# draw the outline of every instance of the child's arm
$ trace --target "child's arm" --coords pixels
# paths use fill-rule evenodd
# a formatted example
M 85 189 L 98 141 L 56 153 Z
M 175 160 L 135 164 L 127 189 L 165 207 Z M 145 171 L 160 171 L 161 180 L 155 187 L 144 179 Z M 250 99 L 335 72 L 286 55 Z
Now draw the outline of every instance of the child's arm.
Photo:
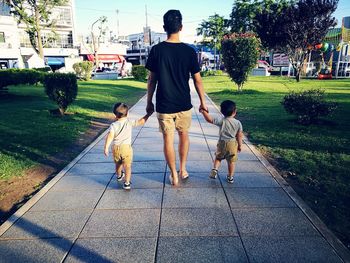
M 200 110 L 200 111 L 203 115 L 206 121 L 210 123 L 213 123 L 213 119 L 212 117 L 207 110 L 203 109 Z
M 148 119 L 153 113 L 152 111 L 152 113 L 148 113 L 138 120 L 136 122 L 135 126 L 141 126 L 145 124 Z
M 114 136 L 114 130 L 112 129 L 110 129 L 110 131 L 106 138 L 104 149 L 104 153 L 106 157 L 107 156 L 109 155 L 109 149 L 110 145 L 113 140 Z
M 236 135 L 236 139 L 238 143 L 238 152 L 241 152 L 242 143 L 243 137 L 243 133 L 240 129 L 240 131 L 238 131 Z

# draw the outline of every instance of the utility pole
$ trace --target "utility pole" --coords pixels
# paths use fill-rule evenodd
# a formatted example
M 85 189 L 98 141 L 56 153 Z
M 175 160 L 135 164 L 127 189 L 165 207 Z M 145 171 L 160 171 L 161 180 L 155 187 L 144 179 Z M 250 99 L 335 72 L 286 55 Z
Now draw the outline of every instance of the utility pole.
M 119 9 L 116 9 L 116 13 L 117 23 L 117 37 L 119 38 L 120 35 L 119 30 Z
M 148 16 L 147 9 L 147 5 L 145 5 L 145 9 L 146 23 L 146 29 L 148 26 Z

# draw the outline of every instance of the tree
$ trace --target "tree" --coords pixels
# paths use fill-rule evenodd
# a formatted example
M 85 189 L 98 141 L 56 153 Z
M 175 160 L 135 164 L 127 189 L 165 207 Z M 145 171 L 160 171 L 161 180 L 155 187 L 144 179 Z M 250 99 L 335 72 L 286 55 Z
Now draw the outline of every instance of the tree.
M 203 42 L 207 44 L 209 47 L 218 49 L 219 51 L 221 48 L 221 41 L 223 37 L 227 32 L 228 34 L 227 25 L 227 21 L 224 17 L 217 14 L 213 14 L 215 15 L 209 16 L 208 20 L 203 20 L 197 29 L 197 35 L 202 35 L 203 37 Z
M 18 23 L 22 23 L 26 26 L 26 30 L 25 30 L 29 37 L 31 45 L 38 55 L 43 59 L 44 57 L 43 49 L 42 30 L 45 28 L 50 28 L 54 33 L 54 26 L 55 22 L 50 16 L 54 7 L 59 6 L 66 4 L 69 0 L 1 0 L 6 4 L 10 6 L 12 13 L 16 19 Z
M 335 18 L 331 16 L 337 8 L 338 0 L 299 0 L 295 2 L 282 2 L 270 4 L 268 8 L 261 8 L 260 12 L 255 15 L 254 22 L 256 31 L 261 40 L 263 45 L 268 48 L 280 51 L 288 55 L 290 61 L 296 72 L 296 80 L 300 82 L 300 76 L 305 59 L 314 45 L 320 43 L 324 38 L 327 33 L 329 28 L 335 26 Z
M 233 34 L 225 36 L 222 42 L 222 51 L 224 64 L 226 69 L 232 80 L 236 83 L 238 87 L 238 91 L 242 91 L 243 86 L 247 79 L 248 75 L 251 71 L 256 65 L 259 57 L 260 52 L 259 48 L 260 46 L 260 41 L 254 34 L 248 33 L 233 33 Z
M 241 33 L 248 32 L 253 32 L 254 30 L 253 19 L 256 13 L 259 6 L 258 2 L 255 0 L 236 0 L 233 5 L 232 11 L 228 23 L 231 28 L 230 29 L 231 32 Z

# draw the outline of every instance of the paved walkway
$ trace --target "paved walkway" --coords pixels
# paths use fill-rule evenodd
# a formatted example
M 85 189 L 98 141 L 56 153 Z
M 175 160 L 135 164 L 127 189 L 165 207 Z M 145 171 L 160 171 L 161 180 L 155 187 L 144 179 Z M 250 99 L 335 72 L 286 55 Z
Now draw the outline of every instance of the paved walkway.
M 168 176 L 169 172 L 162 151 L 162 141 L 155 115 L 151 117 L 144 127 L 134 129 L 133 134 L 134 162 L 133 167 L 132 188 L 130 192 L 124 191 L 113 175 L 114 165 L 111 158 L 104 158 L 102 137 L 81 154 L 67 169 L 63 171 L 23 208 L 0 228 L 1 232 L 8 228 L 0 238 L 0 262 L 215 262 L 342 262 L 329 244 L 246 144 L 239 156 L 234 185 L 228 185 L 225 180 L 227 166 L 223 163 L 219 180 L 212 180 L 208 178 L 217 139 L 217 127 L 207 124 L 195 108 L 192 119 L 193 123 L 190 134 L 191 145 L 189 155 L 188 170 L 190 174 L 190 180 L 176 188 L 169 186 Z M 145 107 L 145 97 L 132 108 L 131 118 L 137 118 L 143 115 Z M 209 112 L 218 114 L 217 109 L 209 102 Z M 193 93 L 193 105 L 199 105 L 197 97 Z

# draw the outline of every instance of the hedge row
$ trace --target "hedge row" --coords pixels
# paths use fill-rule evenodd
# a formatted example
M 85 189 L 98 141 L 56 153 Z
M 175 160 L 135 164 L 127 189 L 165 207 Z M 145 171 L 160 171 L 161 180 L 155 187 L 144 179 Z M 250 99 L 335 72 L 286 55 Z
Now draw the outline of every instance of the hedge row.
M 31 85 L 36 84 L 39 82 L 42 82 L 44 77 L 47 73 L 46 73 L 42 71 L 31 69 L 10 69 L 6 70 L 0 70 L 0 89 L 2 89 L 5 87 L 12 85 L 27 84 Z

